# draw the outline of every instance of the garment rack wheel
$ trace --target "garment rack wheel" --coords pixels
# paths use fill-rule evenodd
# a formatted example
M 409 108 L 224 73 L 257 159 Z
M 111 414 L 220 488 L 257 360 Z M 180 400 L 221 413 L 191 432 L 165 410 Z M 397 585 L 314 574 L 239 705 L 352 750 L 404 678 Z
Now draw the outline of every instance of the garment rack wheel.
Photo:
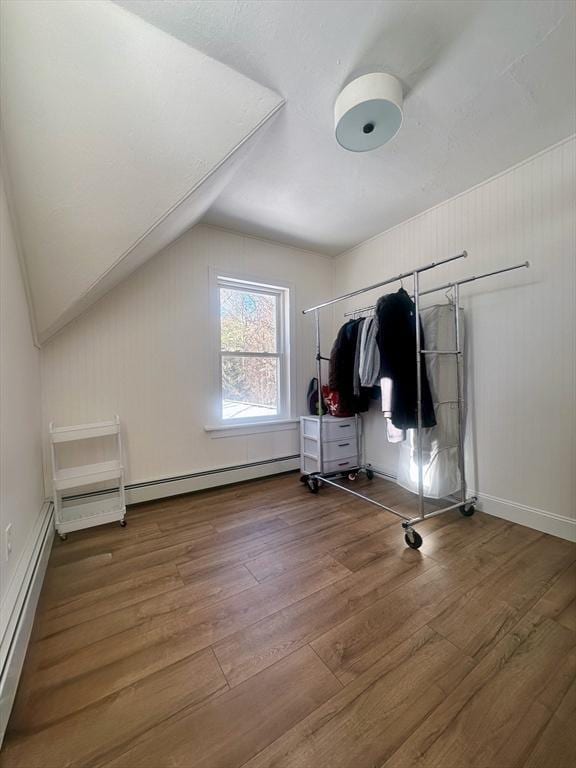
M 375 475 L 374 476 L 374 471 L 370 468 L 366 468 L 366 476 L 368 480 L 373 480 Z
M 61 540 L 62 541 L 66 541 L 67 539 L 68 538 L 66 533 L 61 533 L 60 532 L 59 537 Z
M 462 515 L 468 517 L 474 515 L 475 511 L 475 507 L 474 503 L 470 503 L 472 504 L 465 504 L 460 506 L 459 509 Z
M 319 488 L 320 486 L 319 482 L 317 478 L 312 476 L 308 476 L 305 481 L 307 486 L 311 493 L 316 494 L 319 492 Z
M 422 546 L 423 540 L 419 533 L 412 528 L 407 528 L 405 534 L 405 541 L 408 546 L 413 549 L 418 549 Z

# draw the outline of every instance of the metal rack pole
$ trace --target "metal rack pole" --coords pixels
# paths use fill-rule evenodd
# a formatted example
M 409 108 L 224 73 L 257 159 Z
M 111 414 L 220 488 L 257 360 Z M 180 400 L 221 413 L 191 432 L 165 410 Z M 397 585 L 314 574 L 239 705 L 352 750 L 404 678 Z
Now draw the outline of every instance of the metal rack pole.
M 522 268 L 526 268 L 530 267 L 530 261 L 525 262 L 478 275 L 465 278 L 456 282 L 451 282 L 420 292 L 420 297 L 444 290 L 450 289 L 458 285 L 462 285 L 482 279 Z M 349 311 L 344 313 L 344 317 L 354 315 L 373 310 L 376 305 L 371 305 Z
M 405 278 L 412 277 L 415 272 L 420 273 L 455 260 L 467 257 L 467 251 L 463 252 L 454 256 L 446 258 L 437 262 L 433 262 L 417 269 L 402 273 L 396 276 L 363 288 L 342 295 L 330 300 L 304 310 L 302 310 L 303 314 L 309 313 L 349 298 L 375 289 L 391 283 L 396 282 Z
M 458 428 L 458 457 L 461 487 L 461 501 L 463 505 L 465 504 L 467 490 L 466 485 L 465 466 L 464 443 L 464 426 L 465 420 L 464 407 L 465 399 L 462 359 L 463 353 L 461 341 L 460 318 L 459 284 L 457 282 L 454 287 L 455 319 L 456 351 L 457 349 L 456 362 L 456 369 Z
M 420 322 L 419 293 L 419 274 L 416 270 L 413 274 L 415 314 L 416 334 L 416 365 L 417 387 L 417 451 L 418 473 L 418 511 L 420 519 L 424 519 L 424 500 L 423 477 L 423 456 L 422 433 L 422 364 Z
M 324 473 L 323 448 L 323 436 L 322 432 L 323 426 L 323 411 L 322 388 L 322 372 L 321 367 L 322 363 L 321 348 L 320 318 L 318 308 L 315 312 L 316 330 L 316 350 L 317 368 L 318 390 L 318 442 L 319 469 L 320 473 Z

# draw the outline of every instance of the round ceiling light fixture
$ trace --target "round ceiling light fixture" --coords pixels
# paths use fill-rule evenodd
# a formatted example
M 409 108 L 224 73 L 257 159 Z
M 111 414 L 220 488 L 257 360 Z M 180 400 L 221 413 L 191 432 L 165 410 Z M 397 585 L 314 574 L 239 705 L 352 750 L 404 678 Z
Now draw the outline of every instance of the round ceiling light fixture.
M 356 78 L 343 88 L 336 100 L 334 109 L 335 115 L 335 132 L 337 141 L 343 148 L 356 152 L 362 152 L 372 150 L 390 141 L 397 133 L 401 126 L 403 118 L 403 94 L 401 82 L 394 76 L 384 73 L 371 73 Z

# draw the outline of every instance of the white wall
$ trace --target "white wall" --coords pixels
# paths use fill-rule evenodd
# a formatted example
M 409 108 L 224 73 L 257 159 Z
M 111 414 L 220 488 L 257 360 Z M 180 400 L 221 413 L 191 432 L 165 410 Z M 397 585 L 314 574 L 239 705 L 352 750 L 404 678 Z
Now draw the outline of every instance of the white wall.
M 503 174 L 364 243 L 336 259 L 336 292 L 342 293 L 467 249 L 470 257 L 422 275 L 422 287 L 432 287 L 453 278 L 485 272 L 529 259 L 532 267 L 462 288 L 469 340 L 469 407 L 467 450 L 470 487 L 480 492 L 484 509 L 563 536 L 574 535 L 576 528 L 576 335 L 576 141 L 573 137 Z M 367 458 L 374 464 L 395 475 L 396 457 L 394 447 L 387 444 L 382 417 L 376 411 L 367 417 Z M 339 325 L 344 310 L 368 304 L 378 293 L 340 304 L 335 320 Z
M 44 430 L 52 419 L 59 425 L 89 422 L 119 414 L 124 426 L 128 483 L 142 482 L 299 453 L 296 426 L 266 433 L 217 438 L 203 429 L 213 421 L 209 408 L 214 397 L 213 366 L 216 349 L 210 337 L 209 294 L 211 268 L 271 283 L 292 283 L 291 310 L 294 321 L 293 348 L 295 417 L 305 412 L 305 390 L 314 371 L 313 319 L 301 315 L 301 309 L 333 293 L 333 260 L 329 257 L 200 225 L 194 228 L 138 270 L 42 347 Z M 324 319 L 328 335 L 331 321 L 329 312 Z
M 8 210 L 4 182 L 0 175 L 0 418 L 0 615 L 0 637 L 1 641 L 21 586 L 17 582 L 29 563 L 23 562 L 34 547 L 33 539 L 44 501 L 41 452 L 41 434 L 40 353 L 33 343 L 29 314 L 12 225 Z M 12 524 L 12 552 L 7 559 L 5 533 L 8 524 Z

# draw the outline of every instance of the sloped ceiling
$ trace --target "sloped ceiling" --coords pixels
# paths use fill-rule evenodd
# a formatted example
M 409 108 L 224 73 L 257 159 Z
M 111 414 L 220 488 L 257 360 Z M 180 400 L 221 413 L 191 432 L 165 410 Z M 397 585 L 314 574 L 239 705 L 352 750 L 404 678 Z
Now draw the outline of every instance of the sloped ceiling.
M 281 96 L 106 0 L 28 0 L 2 3 L 2 125 L 4 154 L 10 180 L 11 198 L 40 341 L 47 338 L 128 273 L 196 221 L 216 197 L 256 138 L 256 132 L 284 104 Z
M 282 0 L 278 2 L 246 0 L 117 0 L 120 4 L 200 50 L 284 94 L 288 103 L 257 147 L 258 151 L 224 190 L 206 215 L 209 222 L 331 254 L 338 253 L 516 164 L 576 132 L 576 3 L 572 0 Z M 396 139 L 379 149 L 361 155 L 339 148 L 334 138 L 333 105 L 338 92 L 353 76 L 372 71 L 386 71 L 402 79 L 405 96 L 405 121 Z

